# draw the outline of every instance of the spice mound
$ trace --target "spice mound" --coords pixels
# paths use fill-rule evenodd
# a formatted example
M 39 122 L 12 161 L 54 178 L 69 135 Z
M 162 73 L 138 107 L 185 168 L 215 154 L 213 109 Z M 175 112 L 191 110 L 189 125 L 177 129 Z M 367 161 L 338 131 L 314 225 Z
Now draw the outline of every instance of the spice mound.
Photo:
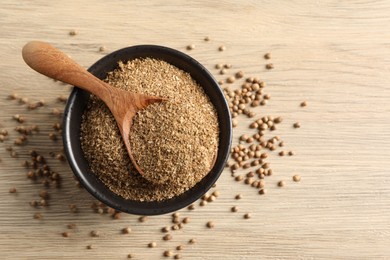
M 145 59 L 136 59 L 126 62 L 119 62 L 116 70 L 109 72 L 105 81 L 115 87 L 142 94 L 165 97 L 167 101 L 153 104 L 138 112 L 133 120 L 129 137 L 133 155 L 138 164 L 147 178 L 143 178 L 135 169 L 130 160 L 115 121 L 110 111 L 100 99 L 92 95 L 83 116 L 81 128 L 81 143 L 84 154 L 94 174 L 111 190 L 126 199 L 144 201 L 156 201 L 165 200 L 181 194 L 195 185 L 209 173 L 217 156 L 219 129 L 217 114 L 212 104 L 202 88 L 193 80 L 189 74 L 166 62 L 155 59 L 147 58 Z

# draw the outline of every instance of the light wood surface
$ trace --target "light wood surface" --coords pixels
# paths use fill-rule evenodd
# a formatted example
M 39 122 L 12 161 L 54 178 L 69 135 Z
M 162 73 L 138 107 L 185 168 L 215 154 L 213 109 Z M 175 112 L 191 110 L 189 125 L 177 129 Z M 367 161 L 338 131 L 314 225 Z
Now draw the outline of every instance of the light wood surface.
M 20 157 L 13 160 L 0 142 L 0 259 L 125 259 L 130 252 L 137 259 L 160 259 L 164 250 L 174 250 L 181 243 L 185 248 L 180 254 L 186 259 L 390 259 L 390 123 L 390 1 L 141 1 L 22 1 L 0 0 L 0 85 L 2 92 L 0 99 L 0 128 L 9 130 L 11 144 L 17 135 L 13 129 L 17 124 L 11 117 L 16 114 L 26 115 L 26 124 L 38 124 L 41 130 L 30 139 L 28 145 L 16 148 Z M 49 208 L 37 210 L 29 206 L 30 200 L 37 199 L 41 185 L 26 180 L 26 170 L 19 165 L 27 157 L 27 151 L 34 147 L 46 154 L 61 149 L 60 141 L 52 142 L 47 136 L 58 119 L 50 114 L 52 108 L 63 108 L 64 104 L 55 101 L 56 97 L 69 94 L 69 88 L 39 75 L 24 64 L 21 55 L 22 45 L 31 40 L 47 41 L 69 54 L 84 67 L 88 67 L 105 54 L 126 46 L 140 44 L 159 44 L 185 51 L 205 65 L 219 79 L 224 79 L 213 66 L 217 63 L 229 63 L 233 65 L 229 75 L 239 70 L 250 76 L 257 76 L 267 82 L 266 92 L 272 96 L 267 105 L 256 109 L 258 115 L 280 115 L 285 119 L 276 132 L 297 155 L 282 158 L 274 154 L 269 158 L 274 174 L 266 179 L 268 194 L 259 196 L 255 189 L 234 181 L 227 169 L 216 185 L 222 195 L 214 202 L 193 211 L 182 209 L 179 213 L 192 219 L 182 230 L 172 232 L 172 241 L 163 241 L 160 228 L 170 224 L 170 215 L 149 217 L 145 223 L 138 222 L 138 216 L 124 215 L 118 220 L 91 212 L 90 205 L 94 200 L 88 193 L 75 187 L 72 173 L 67 164 L 50 159 L 50 165 L 63 176 L 63 186 L 60 190 L 52 189 Z M 44 99 L 48 104 L 44 107 L 31 112 L 15 101 L 6 100 L 6 96 L 14 92 L 33 101 Z M 239 125 L 234 131 L 234 144 L 240 135 L 249 131 L 250 119 L 239 117 Z M 263 54 L 272 52 L 273 71 L 265 71 Z M 78 226 L 67 239 L 61 236 L 70 222 Z M 129 225 L 133 231 L 127 235 L 121 235 L 119 230 Z M 68 204 L 76 204 L 80 212 L 71 214 Z M 98 230 L 101 235 L 95 239 L 89 236 L 90 230 Z M 213 220 L 216 228 L 207 230 L 204 223 Z M 303 177 L 299 184 L 290 179 L 296 173 Z M 32 219 L 35 212 L 42 212 L 43 220 Z M 286 180 L 286 187 L 277 189 L 276 182 Z M 292 129 L 293 122 L 301 122 L 301 129 Z M 239 206 L 239 213 L 230 213 L 230 207 Z M 252 218 L 244 221 L 243 213 L 251 212 Z M 189 238 L 197 238 L 197 244 L 187 245 Z M 304 99 L 309 103 L 305 109 L 298 106 Z M 195 44 L 195 50 L 186 51 L 187 44 Z M 17 194 L 7 193 L 12 186 L 17 188 Z M 157 248 L 148 248 L 147 243 L 157 242 Z M 244 196 L 240 201 L 233 198 L 238 192 Z M 73 28 L 79 33 L 75 37 L 68 34 Z M 217 50 L 219 45 L 226 45 L 224 53 Z M 103 45 L 108 49 L 102 53 L 98 49 Z M 202 41 L 205 36 L 211 37 L 209 42 Z M 95 247 L 90 250 L 85 249 L 90 243 Z

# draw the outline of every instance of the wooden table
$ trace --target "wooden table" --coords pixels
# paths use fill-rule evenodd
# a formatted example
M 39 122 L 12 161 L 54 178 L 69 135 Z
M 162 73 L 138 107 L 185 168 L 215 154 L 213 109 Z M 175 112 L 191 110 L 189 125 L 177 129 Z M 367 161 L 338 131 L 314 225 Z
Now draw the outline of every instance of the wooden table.
M 1 104 L 0 128 L 8 130 L 10 138 L 0 145 L 0 259 L 126 259 L 129 253 L 135 259 L 160 259 L 164 250 L 170 250 L 186 259 L 390 259 L 390 104 L 390 3 L 386 1 L 227 1 L 54 1 L 20 1 L 2 0 L 0 10 L 0 70 Z M 268 115 L 282 116 L 284 120 L 276 132 L 286 143 L 285 149 L 293 150 L 297 155 L 281 157 L 275 151 L 269 158 L 274 174 L 266 179 L 268 193 L 261 197 L 253 187 L 233 181 L 229 170 L 224 171 L 217 185 L 221 195 L 216 201 L 192 211 L 184 209 L 179 212 L 182 217 L 188 216 L 192 221 L 182 229 L 172 232 L 173 240 L 163 242 L 160 228 L 170 224 L 171 215 L 153 216 L 141 224 L 137 216 L 125 215 L 115 221 L 108 214 L 98 215 L 90 209 L 93 198 L 84 190 L 76 188 L 68 165 L 49 158 L 49 165 L 63 176 L 62 189 L 50 189 L 50 207 L 38 209 L 28 206 L 31 200 L 37 199 L 42 186 L 26 179 L 26 170 L 20 165 L 28 156 L 28 150 L 34 148 L 48 156 L 49 151 L 60 152 L 61 141 L 53 142 L 47 137 L 58 118 L 50 114 L 53 108 L 63 109 L 64 104 L 56 102 L 57 96 L 69 94 L 68 87 L 45 78 L 27 67 L 21 57 L 21 48 L 28 41 L 37 39 L 50 42 L 70 55 L 86 68 L 107 53 L 126 46 L 140 44 L 159 44 L 185 51 L 205 65 L 219 81 L 241 69 L 248 76 L 256 76 L 268 83 L 265 90 L 272 97 L 266 106 L 256 108 L 257 117 Z M 31 137 L 27 145 L 15 148 L 20 157 L 13 159 L 5 147 L 12 144 L 17 135 L 14 129 L 17 124 L 11 117 L 19 113 L 26 117 L 26 125 L 37 124 L 41 131 Z M 13 92 L 32 101 L 45 100 L 46 106 L 30 112 L 25 106 L 5 98 Z M 253 120 L 240 115 L 239 125 L 234 131 L 234 145 L 239 136 L 250 131 L 248 125 Z M 216 63 L 228 63 L 233 65 L 226 75 L 220 75 L 214 67 Z M 294 173 L 303 176 L 300 183 L 291 181 Z M 123 236 L 120 230 L 128 225 L 133 231 Z M 69 204 L 76 204 L 79 213 L 70 213 Z M 100 237 L 92 238 L 88 233 L 93 230 L 100 231 Z M 215 223 L 215 229 L 206 229 L 207 220 Z M 262 56 L 269 51 L 273 58 L 267 62 Z M 268 71 L 264 68 L 271 61 L 276 68 Z M 281 180 L 286 181 L 286 187 L 278 188 L 276 184 Z M 42 220 L 32 219 L 37 211 L 43 215 Z M 69 231 L 65 225 L 75 223 L 77 228 Z M 301 129 L 292 128 L 293 122 L 301 122 Z M 232 213 L 229 209 L 236 204 L 240 212 Z M 186 51 L 187 44 L 195 44 L 195 50 Z M 198 241 L 191 246 L 186 242 L 194 237 Z M 298 106 L 304 99 L 309 105 L 304 108 Z M 157 243 L 156 249 L 146 246 L 153 241 Z M 8 194 L 11 187 L 17 188 L 16 194 Z M 227 46 L 224 52 L 217 51 L 220 45 Z M 235 194 L 242 194 L 242 200 L 234 200 Z M 69 36 L 69 30 L 77 30 L 77 35 Z M 252 217 L 246 220 L 242 216 L 248 212 Z M 174 248 L 179 245 L 185 246 L 180 252 Z M 211 37 L 209 43 L 203 40 L 205 36 Z M 70 237 L 60 235 L 68 230 Z M 238 82 L 231 85 L 232 89 L 239 86 Z M 86 245 L 94 245 L 90 251 Z M 106 51 L 98 50 L 105 45 Z

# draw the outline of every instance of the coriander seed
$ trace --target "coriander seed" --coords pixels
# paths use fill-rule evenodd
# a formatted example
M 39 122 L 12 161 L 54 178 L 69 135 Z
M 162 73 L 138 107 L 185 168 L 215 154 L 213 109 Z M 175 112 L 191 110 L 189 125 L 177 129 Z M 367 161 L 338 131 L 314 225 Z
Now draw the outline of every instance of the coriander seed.
M 213 191 L 212 195 L 216 197 L 219 197 L 220 193 L 218 190 L 214 190 L 216 191 Z
M 249 213 L 245 213 L 247 214 L 244 214 L 243 218 L 244 216 L 244 219 L 248 219 L 251 218 L 251 214 Z
M 238 207 L 237 206 L 233 206 L 231 209 L 232 212 L 237 212 L 238 211 Z
M 166 250 L 165 252 L 164 250 L 163 256 L 167 257 L 171 257 L 173 255 L 172 251 L 168 250 Z
M 305 101 L 304 101 L 300 103 L 301 108 L 302 107 L 306 107 L 307 106 L 307 102 Z
M 126 227 L 121 230 L 122 234 L 129 234 L 131 232 L 131 228 L 127 227 Z
M 69 35 L 72 36 L 73 36 L 77 35 L 77 31 L 73 29 L 69 31 Z
M 149 248 L 153 248 L 157 246 L 156 242 L 150 242 L 148 245 Z
M 271 59 L 271 54 L 270 53 L 266 53 L 264 56 L 264 58 L 268 60 L 269 59 Z
M 90 236 L 93 237 L 99 237 L 100 235 L 101 234 L 97 231 L 94 230 L 90 232 Z
M 210 228 L 210 229 L 215 227 L 215 225 L 212 221 L 208 221 L 206 224 L 207 227 Z
M 236 78 L 239 79 L 244 77 L 244 72 L 242 71 L 238 71 L 235 75 Z
M 140 216 L 138 220 L 140 220 L 138 221 L 142 223 L 147 221 L 147 216 Z
M 9 193 L 16 193 L 17 191 L 15 187 L 13 187 L 9 189 Z
M 296 128 L 300 128 L 301 126 L 299 122 L 297 122 L 293 124 L 293 127 Z
M 196 239 L 193 238 L 189 240 L 188 243 L 191 244 L 195 244 L 196 243 Z
M 294 175 L 293 177 L 293 181 L 296 182 L 300 182 L 301 178 L 301 176 L 299 175 Z
M 70 229 L 75 229 L 76 228 L 76 224 L 72 223 L 71 223 L 67 225 L 67 228 Z
M 193 44 L 191 44 L 187 46 L 186 49 L 189 50 L 193 50 L 195 47 L 195 45 Z
M 278 187 L 284 187 L 285 185 L 285 181 L 280 181 L 277 183 Z
M 222 45 L 218 47 L 218 50 L 221 51 L 221 52 L 226 50 L 226 47 L 223 45 Z
M 226 81 L 228 83 L 234 83 L 235 79 L 233 76 L 231 76 L 227 78 Z
M 169 232 L 170 228 L 167 226 L 164 227 L 160 230 L 164 233 L 165 233 Z
M 271 63 L 267 64 L 266 65 L 266 69 L 270 70 L 274 68 L 274 65 Z
M 163 240 L 167 241 L 172 239 L 172 235 L 168 234 L 165 234 L 167 235 L 163 236 Z

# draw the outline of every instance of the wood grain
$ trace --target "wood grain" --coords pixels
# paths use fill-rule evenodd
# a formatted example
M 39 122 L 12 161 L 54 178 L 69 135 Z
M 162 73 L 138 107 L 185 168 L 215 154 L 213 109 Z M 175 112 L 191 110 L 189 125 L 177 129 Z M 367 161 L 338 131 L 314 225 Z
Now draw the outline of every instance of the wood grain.
M 0 11 L 0 86 L 3 91 L 1 99 L 0 128 L 9 130 L 11 137 L 6 143 L 12 143 L 17 136 L 13 129 L 17 124 L 12 118 L 15 113 L 27 116 L 27 124 L 39 124 L 41 131 L 30 139 L 27 146 L 18 148 L 19 158 L 14 160 L 4 148 L 6 144 L 0 144 L 0 252 L 3 259 L 125 259 L 130 252 L 137 259 L 160 259 L 163 251 L 184 244 L 183 259 L 370 259 L 390 259 L 390 179 L 389 175 L 390 135 L 388 130 L 390 119 L 390 50 L 389 45 L 390 3 L 386 1 L 194 1 L 117 1 L 105 2 L 92 0 L 84 3 L 77 1 L 18 1 L 2 0 Z M 268 194 L 259 196 L 255 189 L 234 181 L 226 169 L 216 187 L 222 194 L 216 201 L 194 211 L 182 210 L 181 215 L 190 217 L 192 222 L 174 233 L 172 241 L 163 241 L 160 228 L 170 224 L 170 215 L 150 217 L 143 223 L 138 222 L 137 216 L 125 215 L 119 220 L 93 213 L 89 206 L 94 201 L 88 193 L 75 187 L 71 171 L 65 163 L 50 160 L 52 167 L 63 175 L 63 188 L 52 191 L 49 209 L 35 210 L 28 203 L 37 198 L 41 186 L 26 179 L 26 171 L 19 164 L 27 157 L 27 151 L 34 147 L 46 154 L 61 149 L 60 140 L 56 143 L 48 139 L 53 123 L 59 120 L 49 113 L 54 108 L 63 108 L 63 104 L 55 101 L 56 97 L 68 94 L 69 87 L 41 77 L 25 65 L 21 57 L 23 44 L 32 40 L 47 41 L 69 54 L 84 67 L 88 67 L 105 54 L 126 46 L 146 43 L 164 45 L 184 51 L 187 44 L 195 44 L 195 49 L 187 52 L 211 70 L 217 79 L 224 79 L 213 66 L 217 63 L 233 64 L 230 74 L 242 69 L 249 76 L 257 76 L 267 82 L 266 92 L 272 96 L 267 105 L 256 110 L 258 115 L 280 115 L 285 119 L 277 131 L 286 143 L 286 149 L 296 151 L 296 156 L 280 158 L 275 153 L 269 158 L 274 174 L 266 179 Z M 6 96 L 14 92 L 35 102 L 44 98 L 48 106 L 29 112 L 15 101 L 6 100 Z M 238 136 L 249 131 L 249 119 L 241 117 L 234 133 L 236 145 Z M 270 51 L 275 69 L 266 72 L 263 54 Z M 76 223 L 77 227 L 68 239 L 61 236 L 69 223 Z M 296 172 L 302 176 L 301 183 L 293 183 L 291 178 Z M 68 204 L 77 204 L 79 213 L 69 213 Z M 122 235 L 119 231 L 126 226 L 133 228 L 130 235 Z M 95 239 L 89 236 L 90 230 L 100 230 L 101 236 Z M 212 219 L 217 227 L 209 231 L 204 224 Z M 31 218 L 38 210 L 45 217 L 40 221 Z M 276 188 L 278 180 L 286 180 L 286 188 Z M 239 213 L 229 212 L 232 205 L 239 206 Z M 293 122 L 301 122 L 301 129 L 292 129 Z M 150 241 L 156 241 L 157 248 L 146 248 Z M 245 212 L 253 214 L 251 220 L 242 219 Z M 187 245 L 189 238 L 197 238 L 197 244 Z M 306 108 L 298 107 L 302 100 L 309 102 Z M 67 34 L 73 28 L 79 33 L 72 37 Z M 12 186 L 17 188 L 17 194 L 7 193 Z M 238 201 L 233 198 L 239 192 L 244 198 Z M 226 45 L 225 52 L 217 52 L 220 45 Z M 105 45 L 108 51 L 99 52 L 99 47 Z M 87 244 L 93 244 L 95 248 L 87 251 Z M 211 41 L 203 42 L 204 36 L 209 36 Z

